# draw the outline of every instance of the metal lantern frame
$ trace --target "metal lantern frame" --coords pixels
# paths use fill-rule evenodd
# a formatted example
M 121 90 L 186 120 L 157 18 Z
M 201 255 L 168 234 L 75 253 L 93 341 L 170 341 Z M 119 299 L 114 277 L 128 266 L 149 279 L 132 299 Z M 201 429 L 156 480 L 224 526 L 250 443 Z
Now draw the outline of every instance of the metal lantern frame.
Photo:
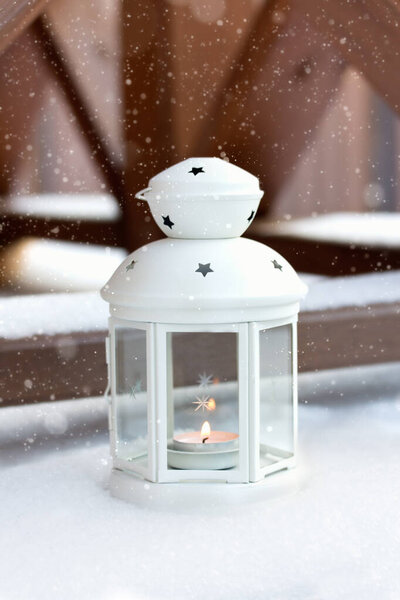
M 147 323 L 112 317 L 109 320 L 110 335 L 107 339 L 111 398 L 109 419 L 110 427 L 110 445 L 114 468 L 122 471 L 126 471 L 153 482 L 210 481 L 232 483 L 247 483 L 256 482 L 277 471 L 295 466 L 297 447 L 297 314 L 285 318 L 255 322 L 212 324 L 181 324 Z M 170 436 L 168 429 L 167 406 L 171 399 L 171 393 L 168 389 L 168 375 L 167 334 L 171 332 L 182 332 L 189 333 L 202 332 L 213 333 L 234 332 L 238 334 L 239 434 L 239 463 L 237 468 L 220 470 L 180 469 L 168 468 L 168 443 Z M 277 457 L 277 461 L 265 467 L 260 467 L 260 390 L 259 337 L 260 331 L 277 328 L 286 325 L 291 325 L 291 360 L 293 453 L 274 448 L 273 451 Z M 117 453 L 117 441 L 118 437 L 115 399 L 117 395 L 116 384 L 116 353 L 115 332 L 117 327 L 136 329 L 146 331 L 147 391 L 147 443 L 148 461 L 146 467 L 119 457 Z
M 297 320 L 300 300 L 307 290 L 289 263 L 270 247 L 240 236 L 253 220 L 262 195 L 257 178 L 236 166 L 217 158 L 192 158 L 173 166 L 151 179 L 148 187 L 135 196 L 147 202 L 155 220 L 167 237 L 137 249 L 125 259 L 102 290 L 102 297 L 110 304 L 109 337 L 106 342 L 111 392 L 110 415 L 110 437 L 114 474 L 129 473 L 152 482 L 204 482 L 253 483 L 276 471 L 294 466 L 297 446 Z M 192 394 L 195 368 L 201 364 L 216 366 L 221 378 L 215 388 L 218 410 L 207 438 L 202 437 L 202 430 L 190 431 L 196 420 L 182 400 Z M 198 365 L 186 360 L 194 354 L 199 360 Z M 223 345 L 223 354 L 218 354 L 220 341 Z M 212 335 L 236 333 L 216 338 Z M 138 351 L 133 349 L 135 334 Z M 141 388 L 146 376 L 146 390 Z

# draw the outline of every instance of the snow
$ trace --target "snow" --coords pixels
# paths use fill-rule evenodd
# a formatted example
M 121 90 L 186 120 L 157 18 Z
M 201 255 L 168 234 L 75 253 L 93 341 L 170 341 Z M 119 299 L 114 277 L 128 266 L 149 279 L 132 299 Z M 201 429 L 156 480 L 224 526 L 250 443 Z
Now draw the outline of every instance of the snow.
M 227 504 L 218 507 L 206 502 L 195 504 L 190 511 L 152 509 L 151 490 L 143 483 L 149 505 L 141 507 L 112 498 L 107 489 L 110 467 L 105 426 L 106 405 L 104 398 L 3 409 L 0 439 L 2 445 L 1 530 L 1 600 L 59 599 L 100 600 L 202 600 L 206 597 L 215 600 L 351 600 L 355 598 L 397 600 L 400 596 L 399 554 L 400 528 L 399 504 L 400 498 L 400 393 L 398 381 L 399 363 L 301 376 L 300 381 L 300 449 L 298 468 L 272 476 L 261 486 L 250 489 L 255 499 L 233 505 L 230 500 L 240 490 L 226 485 Z M 59 414 L 61 427 L 54 427 L 54 415 Z
M 275 223 L 266 222 L 257 224 L 267 234 L 278 234 L 284 236 L 294 236 L 301 239 L 330 242 L 348 245 L 353 244 L 372 247 L 391 248 L 400 248 L 400 213 L 389 212 L 367 213 L 339 212 Z
M 309 292 L 300 305 L 300 310 L 304 312 L 354 306 L 369 306 L 374 304 L 400 302 L 400 270 L 377 273 L 369 273 L 352 276 L 312 279 L 305 282 L 309 285 Z
M 115 221 L 120 217 L 121 211 L 115 198 L 108 194 L 85 194 L 52 194 L 24 195 L 12 197 L 6 200 L 2 207 L 3 213 L 7 214 L 58 219 L 74 221 L 78 220 L 87 221 L 105 221 L 103 222 Z
M 126 251 L 121 248 L 111 248 L 98 245 L 87 245 L 49 239 L 24 238 L 13 244 L 4 253 L 4 277 L 20 287 L 25 292 L 60 292 L 94 290 L 100 289 L 127 255 Z
M 84 331 L 107 330 L 108 304 L 101 299 L 98 291 L 85 292 L 40 294 L 6 297 L 0 298 L 0 338 L 15 339 L 43 334 L 50 335 Z M 400 301 L 400 271 L 384 272 L 353 276 L 330 278 L 312 275 L 301 275 L 301 279 L 309 286 L 309 292 L 301 305 L 301 311 L 323 310 L 349 306 L 367 306 L 373 304 L 395 302 Z M 118 262 L 119 258 L 115 256 L 109 264 L 108 270 L 113 269 L 113 261 Z M 99 274 L 104 284 L 108 276 Z
M 94 331 L 100 331 L 107 329 L 108 306 L 100 297 L 98 292 L 77 292 L 68 294 L 42 294 L 6 297 L 0 299 L 0 337 L 11 339 L 16 339 L 45 334 L 51 335 L 63 333 Z

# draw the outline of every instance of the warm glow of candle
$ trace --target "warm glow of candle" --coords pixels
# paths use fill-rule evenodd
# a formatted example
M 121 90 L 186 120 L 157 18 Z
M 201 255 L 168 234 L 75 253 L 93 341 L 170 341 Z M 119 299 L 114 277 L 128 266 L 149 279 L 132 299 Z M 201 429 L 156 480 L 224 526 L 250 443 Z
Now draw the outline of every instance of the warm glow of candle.
M 211 433 L 211 427 L 209 422 L 207 421 L 205 421 L 202 426 L 201 429 L 201 434 L 202 442 L 204 443 Z
M 210 398 L 208 401 L 207 405 L 207 409 L 210 411 L 214 411 L 216 407 L 216 402 L 214 398 Z

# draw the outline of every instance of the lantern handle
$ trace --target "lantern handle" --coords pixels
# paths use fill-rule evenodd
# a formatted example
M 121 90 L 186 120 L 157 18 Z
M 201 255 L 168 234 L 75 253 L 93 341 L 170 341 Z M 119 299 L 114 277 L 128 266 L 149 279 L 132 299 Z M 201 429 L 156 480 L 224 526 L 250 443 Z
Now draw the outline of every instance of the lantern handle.
M 144 195 L 146 193 L 150 191 L 151 191 L 152 188 L 150 187 L 144 188 L 146 189 L 141 190 L 135 194 L 135 198 L 141 200 L 147 201 L 147 200 Z

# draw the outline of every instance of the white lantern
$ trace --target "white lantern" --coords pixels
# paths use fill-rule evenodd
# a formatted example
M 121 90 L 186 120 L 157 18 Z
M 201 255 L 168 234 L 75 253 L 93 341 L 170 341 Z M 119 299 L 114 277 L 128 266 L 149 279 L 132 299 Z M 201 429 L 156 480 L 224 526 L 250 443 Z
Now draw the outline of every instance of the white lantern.
M 114 475 L 129 473 L 157 483 L 197 481 L 239 483 L 257 482 L 273 472 L 295 465 L 297 406 L 296 376 L 297 366 L 296 324 L 300 299 L 307 291 L 288 262 L 268 246 L 240 237 L 253 219 L 262 196 L 257 178 L 236 166 L 217 158 L 191 158 L 169 168 L 150 180 L 149 187 L 136 196 L 148 202 L 153 218 L 168 237 L 141 247 L 126 258 L 102 290 L 102 296 L 110 305 L 109 367 L 111 391 L 110 430 Z

